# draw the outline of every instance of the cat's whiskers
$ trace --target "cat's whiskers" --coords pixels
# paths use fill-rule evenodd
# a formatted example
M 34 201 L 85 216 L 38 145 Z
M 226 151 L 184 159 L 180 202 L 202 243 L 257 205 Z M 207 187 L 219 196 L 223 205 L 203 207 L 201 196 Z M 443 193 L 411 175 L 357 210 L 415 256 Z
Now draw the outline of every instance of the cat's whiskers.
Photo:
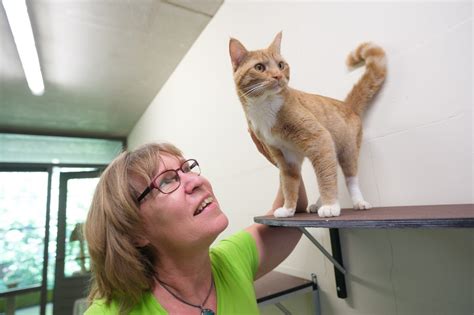
M 264 87 L 265 86 L 265 82 L 260 82 L 262 83 L 259 83 L 252 85 L 243 91 L 245 92 L 241 94 L 243 97 L 247 96 L 253 93 L 254 92 L 258 91 Z
M 244 90 L 244 93 L 238 92 L 240 93 L 243 98 L 252 94 L 258 94 L 258 91 L 259 92 L 267 87 L 271 82 L 265 81 L 264 82 L 260 82 L 256 84 L 250 86 L 248 89 Z M 253 93 L 256 92 L 257 92 L 257 93 Z

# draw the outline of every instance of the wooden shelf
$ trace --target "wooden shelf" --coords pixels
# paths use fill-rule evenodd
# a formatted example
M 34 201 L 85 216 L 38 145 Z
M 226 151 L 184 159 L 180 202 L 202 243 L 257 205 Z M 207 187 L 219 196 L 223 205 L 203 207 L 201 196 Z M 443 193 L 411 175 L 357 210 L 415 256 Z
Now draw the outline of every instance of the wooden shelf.
M 259 303 L 278 297 L 286 295 L 304 289 L 309 288 L 313 289 L 314 282 L 312 281 L 275 271 L 272 271 L 260 278 L 261 279 L 256 280 L 254 284 L 256 293 L 257 301 Z
M 301 294 L 309 292 L 312 292 L 312 296 L 315 306 L 315 314 L 317 315 L 321 314 L 320 307 L 319 293 L 316 276 L 312 273 L 312 280 L 309 280 L 275 271 L 270 272 L 254 282 L 254 285 L 257 299 L 257 303 L 261 306 L 270 304 L 274 304 L 285 314 L 292 314 L 280 303 L 289 297 L 297 294 Z
M 383 229 L 414 228 L 474 228 L 474 204 L 458 204 L 456 205 L 437 205 L 415 206 L 387 207 L 381 207 L 363 211 L 350 209 L 342 209 L 340 217 L 322 218 L 315 213 L 297 213 L 294 217 L 286 218 L 276 218 L 273 216 L 262 216 L 253 218 L 255 222 L 271 226 L 290 227 L 295 227 L 300 229 L 309 239 L 334 265 L 335 279 L 338 298 L 347 298 L 346 282 L 344 276 L 347 272 L 344 267 L 340 243 L 339 232 L 339 228 L 360 228 Z M 331 245 L 333 256 L 306 230 L 307 227 L 320 228 L 330 228 Z
M 474 227 L 474 204 L 457 204 L 455 205 L 437 205 L 415 206 L 385 207 L 380 207 L 362 211 L 351 209 L 342 209 L 340 217 L 322 218 L 315 213 L 297 213 L 294 217 L 286 218 L 276 218 L 272 216 L 262 216 L 253 218 L 255 222 L 272 226 L 297 227 L 338 228 L 470 228 Z

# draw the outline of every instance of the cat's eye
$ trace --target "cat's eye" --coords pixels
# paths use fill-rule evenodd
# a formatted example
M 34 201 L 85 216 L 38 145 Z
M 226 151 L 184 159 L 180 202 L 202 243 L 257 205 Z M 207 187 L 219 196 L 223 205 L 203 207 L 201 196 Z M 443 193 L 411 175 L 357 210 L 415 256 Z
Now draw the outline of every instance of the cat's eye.
M 285 63 L 282 61 L 278 63 L 278 66 L 280 70 L 283 70 L 285 67 Z
M 259 63 L 254 66 L 254 67 L 257 71 L 261 72 L 265 71 L 265 66 L 261 63 Z

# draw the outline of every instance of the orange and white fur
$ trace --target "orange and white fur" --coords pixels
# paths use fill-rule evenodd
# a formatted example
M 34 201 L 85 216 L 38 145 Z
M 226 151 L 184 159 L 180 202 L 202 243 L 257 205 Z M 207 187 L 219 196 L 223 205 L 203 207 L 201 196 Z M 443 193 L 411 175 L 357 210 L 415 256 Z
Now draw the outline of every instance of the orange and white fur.
M 362 137 L 362 128 L 361 117 L 369 101 L 380 88 L 386 76 L 386 62 L 384 50 L 371 43 L 363 43 L 348 56 L 347 63 L 350 68 L 365 62 L 366 70 L 343 102 L 323 96 L 303 92 L 289 87 L 288 83 L 290 75 L 288 63 L 280 55 L 281 31 L 267 49 L 248 51 L 238 40 L 230 38 L 229 48 L 237 91 L 245 113 L 249 126 L 268 151 L 280 170 L 280 181 L 284 199 L 284 205 L 274 211 L 274 217 L 291 217 L 295 213 L 301 176 L 301 166 L 305 156 L 309 159 L 316 173 L 320 195 L 318 202 L 308 207 L 309 212 L 316 212 L 322 217 L 339 216 L 341 211 L 337 196 L 337 163 L 341 166 L 352 200 L 354 209 L 368 209 L 372 206 L 364 199 L 360 190 L 357 176 L 358 158 Z

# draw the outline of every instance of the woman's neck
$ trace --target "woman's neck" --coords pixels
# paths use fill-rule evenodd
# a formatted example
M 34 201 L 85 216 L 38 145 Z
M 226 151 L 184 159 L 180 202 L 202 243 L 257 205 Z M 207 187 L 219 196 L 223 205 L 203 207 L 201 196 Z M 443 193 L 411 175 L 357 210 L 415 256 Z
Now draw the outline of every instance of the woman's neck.
M 183 298 L 194 296 L 202 296 L 201 292 L 207 292 L 211 282 L 211 276 L 212 272 L 211 263 L 208 250 L 204 253 L 196 254 L 192 256 L 186 255 L 179 255 L 175 254 L 169 255 L 160 255 L 155 269 L 159 280 L 167 285 Z
M 192 259 L 184 260 L 160 257 L 160 262 L 156 265 L 157 277 L 153 291 L 153 294 L 161 305 L 167 310 L 169 314 L 197 314 L 200 307 L 211 309 L 215 312 L 217 311 L 217 291 L 213 284 L 212 269 L 208 251 L 205 255 L 196 256 Z

